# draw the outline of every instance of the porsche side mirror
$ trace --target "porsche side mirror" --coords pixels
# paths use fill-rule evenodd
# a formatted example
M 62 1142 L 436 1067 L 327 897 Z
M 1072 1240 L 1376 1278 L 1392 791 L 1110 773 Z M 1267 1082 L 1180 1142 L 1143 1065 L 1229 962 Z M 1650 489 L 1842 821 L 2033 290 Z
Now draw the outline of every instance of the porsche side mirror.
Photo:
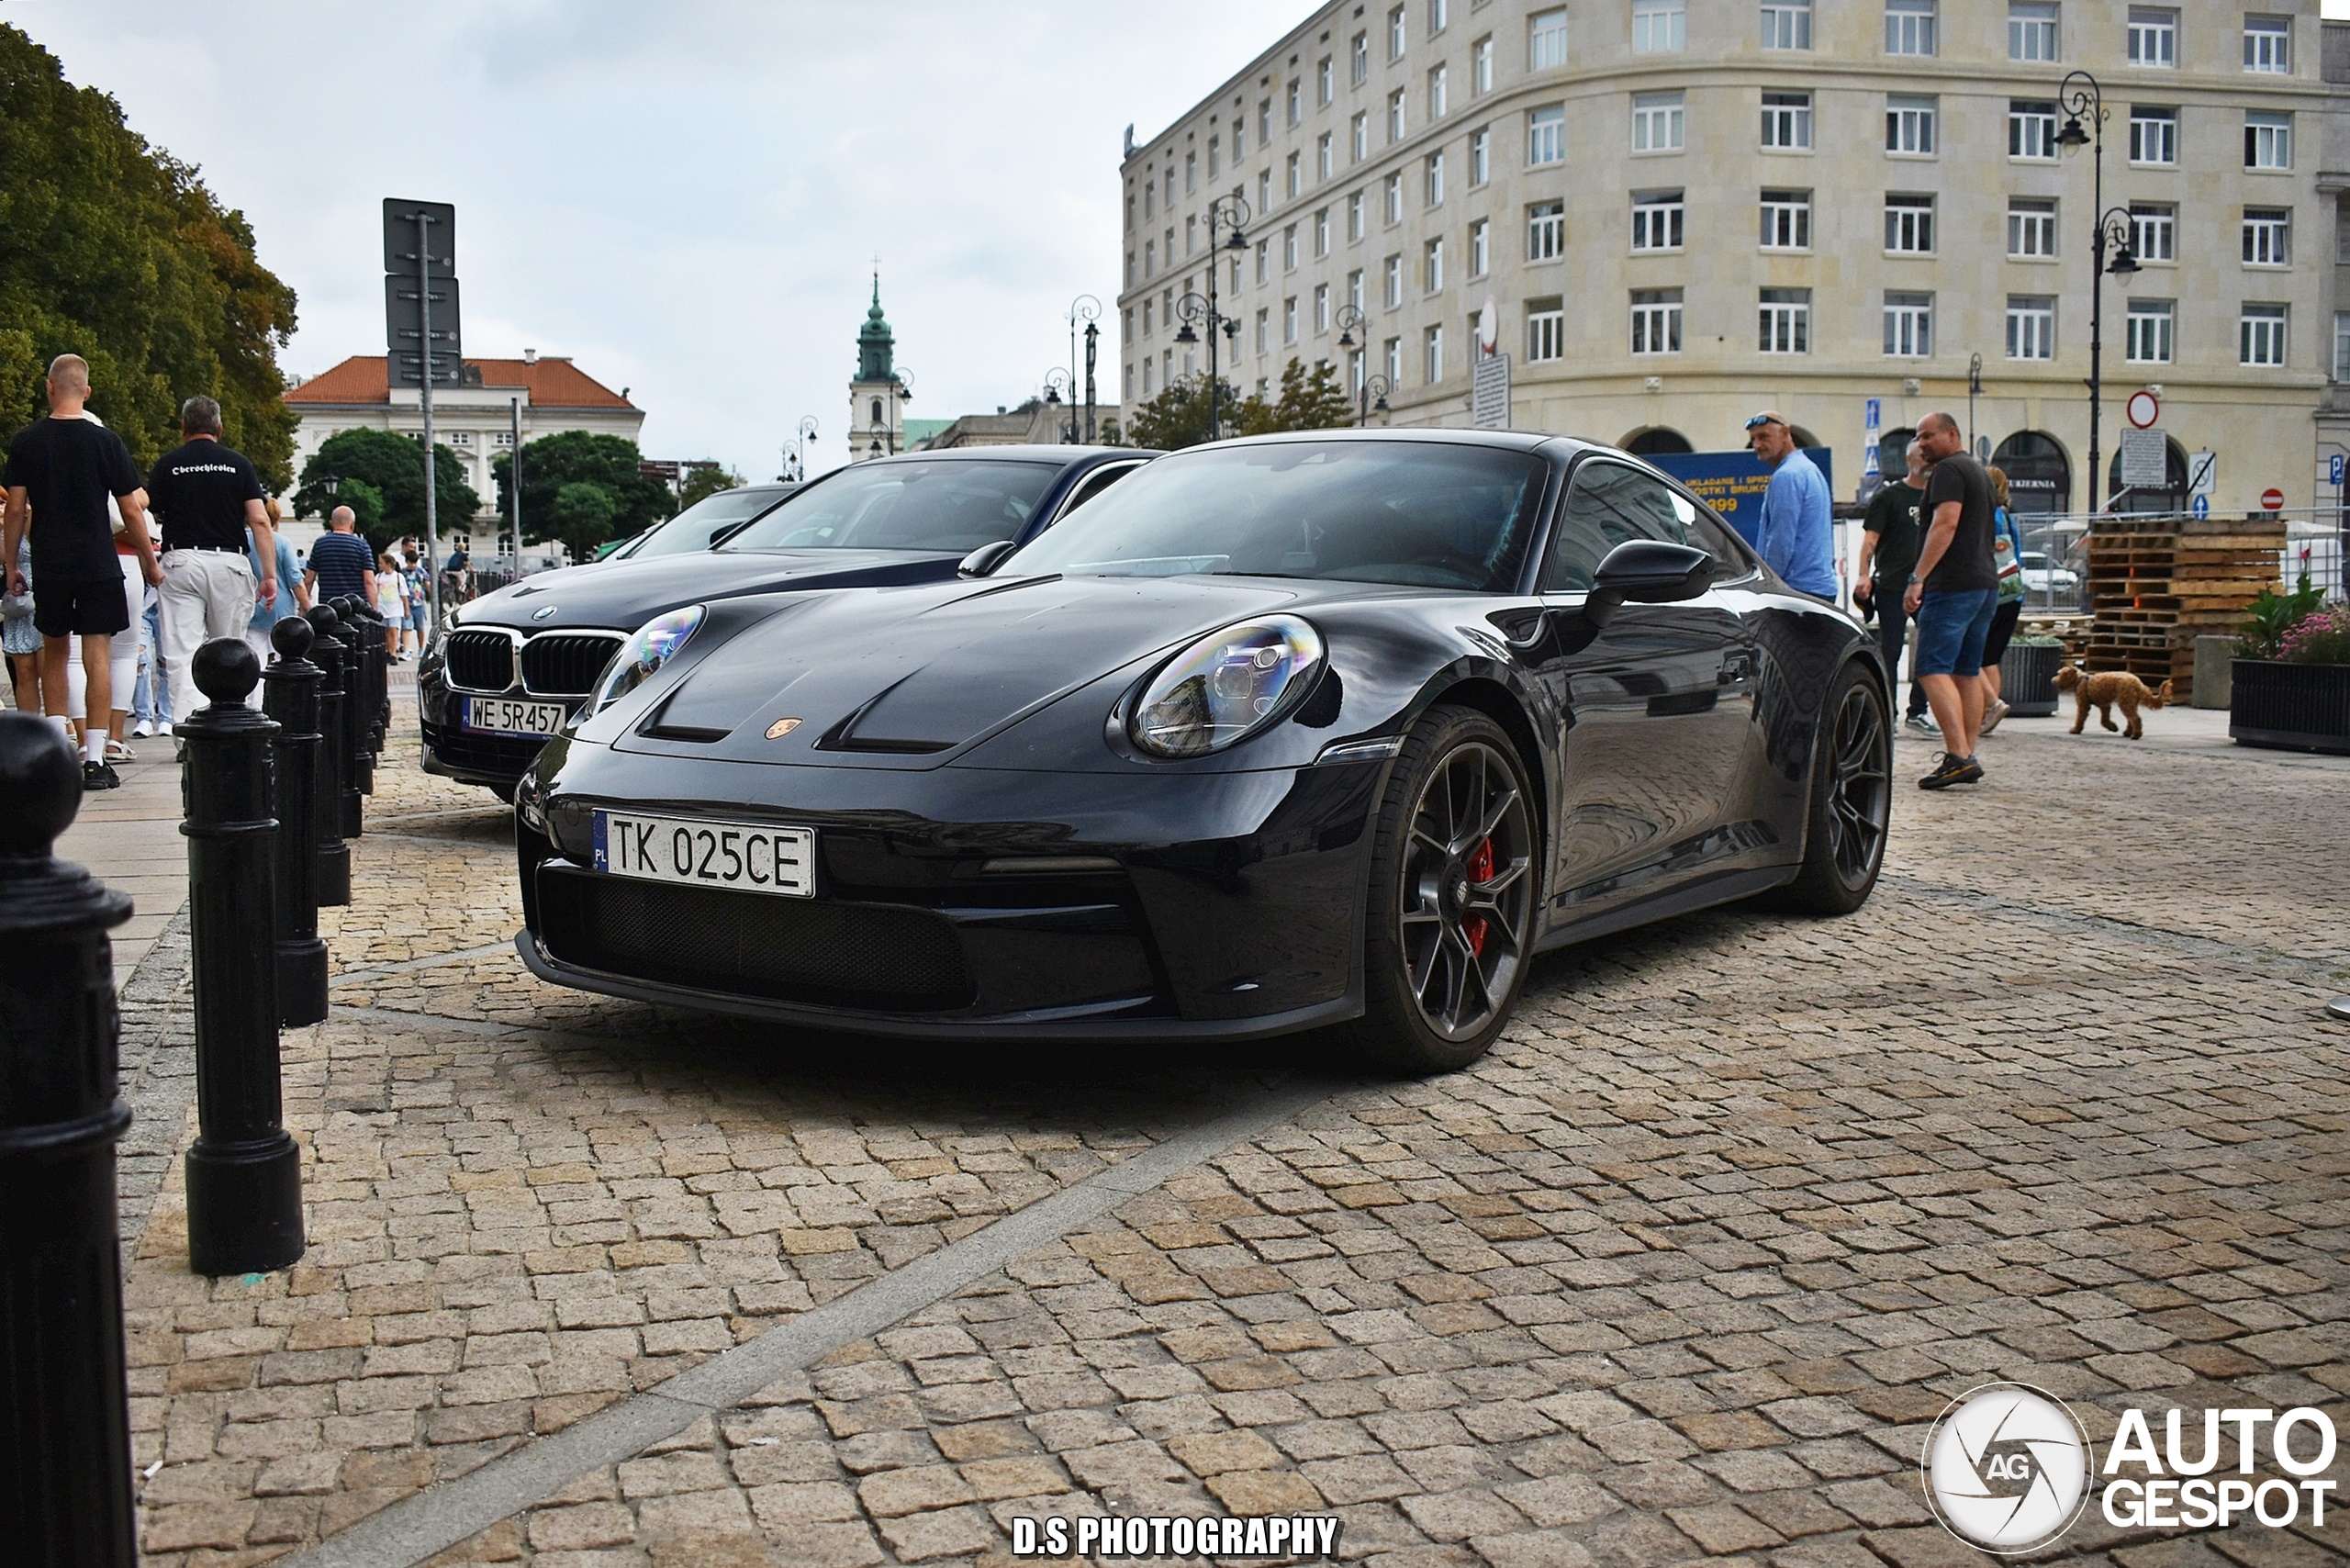
M 1003 560 L 1012 554 L 1015 546 L 1012 540 L 1002 540 L 990 543 L 972 552 L 961 560 L 957 567 L 957 577 L 967 578 L 985 577 Z
M 748 527 L 755 518 L 746 518 L 722 526 L 712 532 L 707 548 L 715 549 Z
M 1710 585 L 1715 561 L 1708 552 L 1658 540 L 1631 540 L 1615 546 L 1600 563 L 1585 602 L 1585 617 L 1603 627 L 1624 602 L 1661 603 L 1684 600 L 1701 596 Z

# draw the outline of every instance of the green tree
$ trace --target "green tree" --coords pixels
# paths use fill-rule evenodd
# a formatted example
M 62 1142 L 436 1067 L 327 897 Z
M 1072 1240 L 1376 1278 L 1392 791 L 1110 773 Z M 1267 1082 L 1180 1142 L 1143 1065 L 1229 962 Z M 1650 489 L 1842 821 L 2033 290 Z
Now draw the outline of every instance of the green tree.
M 1162 391 L 1133 410 L 1123 434 L 1136 447 L 1169 451 L 1202 443 L 1210 439 L 1209 380 L 1203 373 L 1174 380 Z M 1217 394 L 1224 435 L 1238 433 L 1237 419 L 1241 401 L 1236 388 L 1219 378 Z
M 711 496 L 741 486 L 744 481 L 743 476 L 730 471 L 713 459 L 688 463 L 679 500 L 680 510 Z
M 294 497 L 296 515 L 324 517 L 338 504 L 351 504 L 343 494 L 329 495 L 323 481 L 330 476 L 344 484 L 355 479 L 371 486 L 380 498 L 380 516 L 372 528 L 363 516 L 359 525 L 378 553 L 401 533 L 423 536 L 425 530 L 424 486 L 419 442 L 388 431 L 359 429 L 342 431 L 328 439 L 304 465 L 300 487 Z M 436 443 L 433 454 L 438 520 L 443 532 L 466 529 L 480 506 L 478 496 L 464 480 L 463 471 L 451 449 Z
M 396 536 L 385 528 L 385 504 L 382 490 L 360 477 L 341 480 L 334 499 L 336 504 L 350 507 L 353 513 L 355 532 L 371 542 L 380 554 L 385 542 Z
M 576 481 L 560 486 L 547 511 L 552 536 L 564 542 L 574 563 L 593 560 L 598 546 L 612 537 L 616 506 L 607 489 L 591 482 Z
M 257 262 L 253 231 L 241 212 L 222 207 L 197 174 L 128 129 L 119 105 L 109 95 L 67 83 L 59 62 L 19 29 L 0 24 L 0 429 L 11 431 L 44 413 L 39 377 L 47 360 L 61 353 L 79 353 L 92 366 L 92 409 L 120 433 L 141 467 L 178 442 L 177 405 L 189 395 L 209 394 L 222 405 L 224 440 L 251 457 L 273 491 L 289 483 L 296 415 L 283 401 L 285 383 L 276 357 L 296 326 L 296 295 Z
M 1336 428 L 1354 424 L 1357 414 L 1355 400 L 1342 388 L 1336 368 L 1325 362 L 1309 371 L 1299 359 L 1292 358 L 1283 370 L 1278 397 L 1270 402 L 1254 394 L 1243 403 L 1238 420 L 1240 433 L 1250 434 Z
M 678 509 L 666 484 L 641 474 L 641 453 L 636 443 L 617 436 L 576 431 L 554 433 L 526 443 L 521 453 L 521 522 L 526 540 L 537 542 L 565 538 L 552 511 L 561 489 L 571 484 L 590 484 L 603 490 L 612 505 L 606 537 L 626 537 L 668 517 Z M 511 516 L 511 454 L 495 456 L 492 468 L 502 515 Z

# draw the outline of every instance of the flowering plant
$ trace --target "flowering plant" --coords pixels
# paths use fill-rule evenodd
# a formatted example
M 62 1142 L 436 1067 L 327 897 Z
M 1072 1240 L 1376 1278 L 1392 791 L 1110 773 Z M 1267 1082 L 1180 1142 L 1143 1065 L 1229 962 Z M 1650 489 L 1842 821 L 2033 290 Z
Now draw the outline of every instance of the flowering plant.
M 2318 610 L 2301 619 L 2284 633 L 2279 642 L 2278 656 L 2286 662 L 2320 665 L 2350 665 L 2350 602 Z

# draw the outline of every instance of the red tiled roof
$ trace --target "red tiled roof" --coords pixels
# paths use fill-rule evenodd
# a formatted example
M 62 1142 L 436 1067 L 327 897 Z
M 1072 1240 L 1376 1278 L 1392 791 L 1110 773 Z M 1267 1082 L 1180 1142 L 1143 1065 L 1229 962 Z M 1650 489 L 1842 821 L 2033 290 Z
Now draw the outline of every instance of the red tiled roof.
M 542 357 L 533 362 L 512 359 L 466 359 L 465 364 L 479 370 L 484 386 L 495 387 L 527 387 L 533 407 L 628 409 L 634 405 L 579 370 L 567 359 Z M 285 401 L 297 405 L 386 404 L 389 400 L 387 359 L 384 356 L 353 356 L 283 394 Z

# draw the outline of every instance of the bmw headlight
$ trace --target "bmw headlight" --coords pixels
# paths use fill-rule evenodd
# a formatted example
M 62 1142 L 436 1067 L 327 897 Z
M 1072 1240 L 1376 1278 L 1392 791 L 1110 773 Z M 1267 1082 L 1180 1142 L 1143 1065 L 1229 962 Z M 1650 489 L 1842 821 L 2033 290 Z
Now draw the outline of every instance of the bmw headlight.
M 643 625 L 626 641 L 602 676 L 585 712 L 590 718 L 621 700 L 661 668 L 677 652 L 705 618 L 705 607 L 695 604 L 665 613 Z
M 1145 752 L 1166 757 L 1198 756 L 1231 746 L 1274 722 L 1304 693 L 1325 655 L 1325 644 L 1313 626 L 1293 615 L 1273 615 L 1241 622 L 1201 639 L 1165 666 L 1145 689 L 1129 722 L 1129 737 Z

